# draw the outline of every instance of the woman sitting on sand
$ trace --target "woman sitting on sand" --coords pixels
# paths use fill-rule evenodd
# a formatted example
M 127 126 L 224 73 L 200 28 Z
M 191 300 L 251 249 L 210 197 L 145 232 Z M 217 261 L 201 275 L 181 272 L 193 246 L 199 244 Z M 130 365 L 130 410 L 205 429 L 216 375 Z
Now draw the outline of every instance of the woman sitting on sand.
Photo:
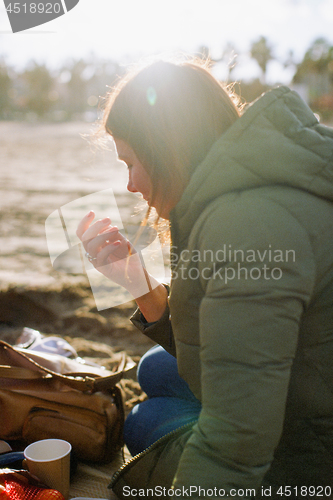
M 149 399 L 134 408 L 125 423 L 125 442 L 134 456 L 171 431 L 175 431 L 154 445 L 117 476 L 114 488 L 119 496 L 126 496 L 120 486 L 172 488 L 175 496 L 196 498 L 203 495 L 244 497 L 246 491 L 273 497 L 327 496 L 333 492 L 333 345 L 333 130 L 319 124 L 312 112 L 296 93 L 283 86 L 267 93 L 241 113 L 234 100 L 204 66 L 196 62 L 159 62 L 149 65 L 124 79 L 109 98 L 104 115 L 105 131 L 113 137 L 119 158 L 127 164 L 129 174 L 128 191 L 141 193 L 160 218 L 170 221 L 172 253 L 172 278 L 170 288 L 156 282 L 142 267 L 139 256 L 108 218 L 94 222 L 92 211 L 80 223 L 77 232 L 94 266 L 109 278 L 126 286 L 136 299 L 138 309 L 131 321 L 158 344 L 141 359 L 138 378 Z

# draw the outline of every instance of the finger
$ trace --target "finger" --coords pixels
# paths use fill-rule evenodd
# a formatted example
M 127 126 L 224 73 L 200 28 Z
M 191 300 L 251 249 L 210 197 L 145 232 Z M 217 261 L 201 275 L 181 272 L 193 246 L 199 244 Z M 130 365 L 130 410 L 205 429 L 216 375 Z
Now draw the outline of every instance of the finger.
M 136 254 L 135 250 L 131 245 L 129 241 L 125 239 L 121 241 L 115 242 L 114 247 L 112 252 L 112 256 L 110 253 L 110 258 L 113 258 L 115 261 L 118 260 L 126 259 L 134 257 L 134 255 L 136 259 L 138 255 Z
M 97 254 L 105 245 L 109 243 L 113 243 L 121 238 L 122 238 L 117 227 L 114 226 L 102 232 L 92 239 L 86 244 L 86 248 L 88 253 L 93 256 Z
M 112 228 L 111 224 L 111 220 L 108 216 L 106 218 L 98 220 L 92 224 L 88 226 L 88 227 L 82 235 L 81 237 L 81 241 L 84 242 L 91 240 L 94 238 L 106 229 L 108 228 Z
M 128 240 L 123 239 L 122 241 L 119 240 L 108 244 L 103 247 L 97 255 L 97 262 L 98 264 L 107 262 L 110 263 L 134 257 L 138 257 L 136 253 L 132 251 L 132 248 Z
M 121 246 L 121 242 L 119 240 L 112 243 L 110 243 L 106 245 L 101 249 L 97 255 L 97 258 L 96 265 L 102 265 L 114 261 L 114 262 L 123 258 L 126 258 L 126 254 L 122 255 L 121 257 L 117 255 L 117 251 L 120 247 Z M 110 258 L 111 260 L 108 259 Z
M 76 232 L 76 234 L 82 241 L 82 237 L 85 232 L 86 231 L 93 220 L 95 216 L 94 212 L 91 210 L 87 215 L 83 217 L 83 218 L 78 225 Z

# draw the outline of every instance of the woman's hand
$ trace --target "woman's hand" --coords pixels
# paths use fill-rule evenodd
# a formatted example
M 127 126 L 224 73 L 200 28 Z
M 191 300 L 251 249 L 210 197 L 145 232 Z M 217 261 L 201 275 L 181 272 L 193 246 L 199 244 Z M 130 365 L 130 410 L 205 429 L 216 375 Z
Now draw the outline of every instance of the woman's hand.
M 147 272 L 142 263 L 139 255 L 131 244 L 119 231 L 117 227 L 111 225 L 111 220 L 107 218 L 93 222 L 95 215 L 91 210 L 81 221 L 78 226 L 76 233 L 90 258 L 90 260 L 96 269 L 111 280 L 127 289 L 136 300 L 138 306 L 148 322 L 153 322 L 159 320 L 162 316 L 166 308 L 168 299 L 166 288 L 151 276 Z
M 125 288 L 136 298 L 148 293 L 151 289 L 147 273 L 144 268 L 139 255 L 129 241 L 121 234 L 116 226 L 112 226 L 110 218 L 101 219 L 94 222 L 95 213 L 91 210 L 81 221 L 78 226 L 76 233 L 83 245 L 90 261 L 97 270 L 111 280 Z

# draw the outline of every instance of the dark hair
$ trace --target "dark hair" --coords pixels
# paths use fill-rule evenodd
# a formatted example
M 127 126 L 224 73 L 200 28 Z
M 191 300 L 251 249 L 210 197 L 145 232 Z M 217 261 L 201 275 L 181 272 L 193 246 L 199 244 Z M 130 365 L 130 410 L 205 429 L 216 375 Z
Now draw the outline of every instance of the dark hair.
M 132 149 L 150 176 L 153 187 L 152 200 L 162 186 L 162 205 L 170 195 L 178 201 L 194 170 L 203 160 L 213 144 L 235 121 L 239 116 L 239 110 L 233 99 L 218 81 L 211 74 L 206 64 L 201 61 L 190 62 L 186 61 L 176 62 L 159 61 L 151 64 L 121 80 L 119 84 L 108 97 L 104 115 L 103 124 L 107 132 L 115 138 L 125 141 Z

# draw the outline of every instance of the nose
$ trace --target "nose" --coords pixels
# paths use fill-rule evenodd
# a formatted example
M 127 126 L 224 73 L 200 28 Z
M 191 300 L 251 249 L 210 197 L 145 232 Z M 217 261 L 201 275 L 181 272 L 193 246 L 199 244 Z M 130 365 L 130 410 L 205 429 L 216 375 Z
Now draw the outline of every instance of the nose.
M 134 184 L 131 177 L 131 173 L 129 171 L 129 177 L 127 186 L 127 190 L 130 192 L 134 193 L 138 192 L 134 185 Z

